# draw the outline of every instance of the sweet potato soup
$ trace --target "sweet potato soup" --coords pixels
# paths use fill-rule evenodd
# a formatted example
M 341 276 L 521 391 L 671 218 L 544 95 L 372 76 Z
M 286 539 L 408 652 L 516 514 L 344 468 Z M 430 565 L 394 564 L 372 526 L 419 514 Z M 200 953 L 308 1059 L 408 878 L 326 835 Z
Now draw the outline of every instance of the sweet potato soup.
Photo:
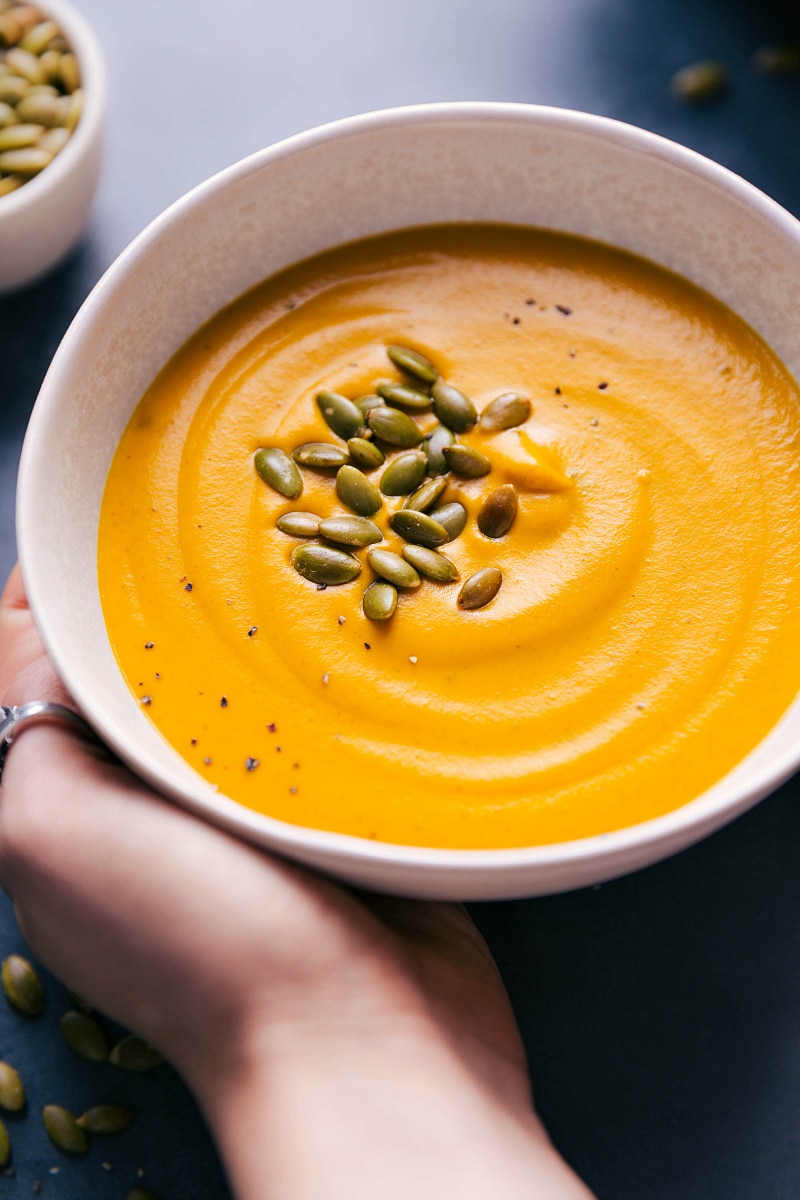
M 238 802 L 286 821 L 391 842 L 444 847 L 513 847 L 574 839 L 634 824 L 683 805 L 723 776 L 763 738 L 795 697 L 800 685 L 800 399 L 796 383 L 756 334 L 718 301 L 663 269 L 599 244 L 527 228 L 457 225 L 405 231 L 345 246 L 287 269 L 238 300 L 199 330 L 162 371 L 133 414 L 110 470 L 99 526 L 99 579 L 109 637 L 131 689 L 165 738 L 205 779 Z

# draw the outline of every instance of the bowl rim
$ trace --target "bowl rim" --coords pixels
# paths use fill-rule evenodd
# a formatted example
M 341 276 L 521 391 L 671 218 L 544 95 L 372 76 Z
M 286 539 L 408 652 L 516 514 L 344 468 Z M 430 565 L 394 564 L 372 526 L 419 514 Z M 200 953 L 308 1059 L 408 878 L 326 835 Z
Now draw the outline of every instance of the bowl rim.
M 610 875 L 656 860 L 697 841 L 757 803 L 800 767 L 800 745 L 778 752 L 758 780 L 732 796 L 723 789 L 724 778 L 683 806 L 635 825 L 569 841 L 511 848 L 453 849 L 375 841 L 348 834 L 293 824 L 244 807 L 215 790 L 198 774 L 198 789 L 192 794 L 143 763 L 136 739 L 108 719 L 61 649 L 46 614 L 47 565 L 36 561 L 33 497 L 36 445 L 58 402 L 64 373 L 109 299 L 155 243 L 211 195 L 285 157 L 307 151 L 323 143 L 404 125 L 525 122 L 539 126 L 589 134 L 623 148 L 658 158 L 724 191 L 779 232 L 800 244 L 800 222 L 774 200 L 724 166 L 662 136 L 611 118 L 553 106 L 486 101 L 432 103 L 377 110 L 340 119 L 293 135 L 241 159 L 197 185 L 163 211 L 116 258 L 87 297 L 64 336 L 44 380 L 28 428 L 21 457 L 17 493 L 17 535 L 24 581 L 34 618 L 49 657 L 74 698 L 107 743 L 145 780 L 195 813 L 246 838 L 298 859 L 310 852 L 332 864 L 362 863 L 399 868 L 435 869 L 443 877 L 467 871 L 473 876 L 509 872 L 516 868 L 556 870 L 593 860 Z M 633 850 L 640 856 L 630 867 Z
M 72 135 L 63 148 L 42 171 L 22 186 L 0 199 L 0 222 L 11 219 L 28 206 L 46 198 L 50 194 L 59 190 L 65 177 L 78 163 L 86 148 L 102 137 L 107 101 L 107 73 L 102 49 L 92 27 L 84 16 L 67 0 L 44 0 L 42 10 L 46 16 L 55 19 L 63 29 L 78 61 L 84 98 L 83 111 Z

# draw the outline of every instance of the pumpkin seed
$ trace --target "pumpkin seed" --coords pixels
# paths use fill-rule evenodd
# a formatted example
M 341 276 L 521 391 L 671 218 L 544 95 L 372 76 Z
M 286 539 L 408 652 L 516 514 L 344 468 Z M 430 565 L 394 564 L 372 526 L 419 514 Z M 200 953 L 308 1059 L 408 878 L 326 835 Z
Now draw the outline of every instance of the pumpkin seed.
M 83 108 L 83 94 L 82 89 L 78 88 L 67 97 L 67 103 L 65 106 L 65 114 L 63 120 L 63 125 L 70 130 L 74 130 L 78 123 L 82 114 Z
M 453 433 L 444 425 L 437 425 L 432 432 L 425 437 L 423 448 L 428 461 L 428 474 L 434 476 L 446 474 L 449 469 L 442 452 L 444 446 L 453 444 L 455 440 Z
M 107 1061 L 109 1054 L 108 1039 L 103 1028 L 95 1018 L 83 1012 L 73 1010 L 63 1015 L 60 1021 L 60 1029 L 65 1041 L 75 1053 L 86 1060 L 98 1063 Z
M 19 123 L 19 118 L 15 109 L 10 105 L 0 100 L 0 128 L 5 128 L 11 125 L 15 125 Z
M 356 398 L 353 402 L 364 415 L 372 408 L 385 406 L 385 402 L 382 397 L 374 394 L 369 394 Z
M 10 1158 L 11 1150 L 10 1142 L 7 1130 L 3 1122 L 0 1120 L 0 1167 L 5 1167 L 8 1163 Z
M 71 135 L 68 129 L 61 127 L 56 127 L 47 130 L 39 139 L 37 144 L 39 149 L 44 150 L 50 153 L 54 156 L 60 152 L 64 147 Z
M 47 20 L 39 23 L 26 33 L 19 43 L 21 48 L 37 56 L 41 55 L 53 38 L 59 35 L 60 31 L 55 21 Z
M 364 416 L 360 409 L 349 399 L 338 393 L 328 390 L 323 390 L 316 396 L 316 403 L 327 425 L 332 431 L 345 440 L 355 436 L 363 426 Z
M 385 455 L 374 443 L 361 437 L 354 437 L 349 439 L 347 445 L 351 461 L 357 466 L 365 470 L 372 470 L 383 464 L 385 460 Z
M 0 131 L 0 151 L 4 151 L 35 146 L 44 131 L 44 127 L 40 124 L 25 123 L 11 124 Z
M 457 599 L 457 603 L 460 608 L 470 610 L 481 609 L 491 602 L 497 594 L 502 583 L 502 574 L 498 568 L 489 567 L 477 571 L 464 583 Z
M 431 384 L 435 382 L 439 373 L 433 364 L 426 358 L 416 351 L 397 345 L 391 345 L 387 347 L 387 355 L 396 366 L 426 383 Z
M 403 508 L 426 512 L 440 499 L 447 486 L 447 480 L 439 477 L 427 481 L 405 500 Z
M 158 1196 L 150 1190 L 138 1187 L 133 1187 L 126 1195 L 125 1200 L 159 1200 Z
M 373 516 L 382 506 L 381 496 L 374 484 L 370 481 L 356 468 L 346 465 L 340 468 L 336 477 L 336 491 L 341 501 L 349 508 L 361 516 Z
M 337 469 L 350 462 L 350 456 L 342 447 L 329 443 L 314 442 L 304 444 L 295 449 L 292 456 L 295 462 L 305 467 L 317 470 L 326 470 Z
M 397 384 L 380 384 L 377 389 L 378 394 L 389 404 L 417 410 L 423 410 L 431 407 L 431 397 L 426 393 L 407 385 Z
M 21 1078 L 16 1069 L 6 1062 L 0 1062 L 0 1107 L 8 1111 L 16 1112 L 21 1110 L 25 1107 L 26 1099 L 24 1086 Z
M 61 64 L 62 56 L 61 52 L 55 49 L 47 49 L 40 57 L 40 64 L 44 75 L 50 84 L 60 82 L 61 78 Z
M 413 589 L 420 585 L 420 578 L 413 566 L 398 555 L 384 549 L 370 549 L 367 555 L 368 561 L 373 570 L 384 579 L 398 588 Z
M 57 1105 L 46 1105 L 43 1110 L 43 1119 L 46 1132 L 55 1145 L 63 1151 L 73 1154 L 81 1154 L 86 1153 L 89 1147 L 89 1142 L 86 1132 L 78 1124 L 74 1116 L 66 1109 Z
M 702 104 L 716 98 L 726 90 L 728 82 L 728 72 L 724 65 L 716 61 L 708 60 L 689 64 L 675 73 L 671 79 L 670 86 L 672 93 L 677 99 L 690 104 Z
M 429 579 L 438 582 L 454 582 L 460 577 L 455 564 L 444 555 L 432 549 L 423 546 L 410 544 L 403 547 L 403 556 L 420 574 Z
M 467 519 L 467 512 L 463 505 L 458 502 L 452 502 L 430 512 L 430 515 L 447 530 L 449 542 L 455 540 L 464 529 Z
M 1 971 L 3 991 L 11 1005 L 25 1015 L 34 1016 L 41 1012 L 44 1005 L 44 995 L 41 983 L 31 963 L 23 957 L 15 954 L 4 958 Z
M 364 517 L 356 516 L 342 516 L 325 519 L 319 523 L 319 534 L 329 540 L 339 543 L 361 548 L 372 545 L 383 540 L 383 535 L 380 529 L 370 520 Z
M 20 149 L 13 149 L 0 153 L 0 171 L 6 172 L 29 178 L 39 174 L 52 160 L 52 154 L 37 146 Z
M 407 541 L 433 548 L 445 543 L 449 538 L 446 529 L 426 514 L 414 510 L 402 509 L 392 515 L 390 522 L 392 529 Z
M 426 456 L 420 451 L 410 451 L 398 455 L 389 465 L 383 473 L 380 480 L 380 490 L 385 495 L 393 496 L 406 495 L 418 488 L 426 473 L 427 465 Z
M 362 601 L 362 610 L 367 618 L 373 621 L 380 622 L 390 619 L 394 613 L 397 603 L 397 590 L 388 582 L 376 581 L 369 585 L 364 594 Z
M 439 378 L 434 384 L 431 390 L 434 412 L 439 421 L 455 433 L 465 432 L 472 428 L 477 422 L 477 412 L 471 400 L 465 395 Z
M 352 554 L 319 544 L 309 544 L 296 547 L 292 553 L 291 562 L 295 570 L 305 578 L 316 584 L 339 585 L 349 582 L 357 578 L 361 571 L 361 564 Z
M 38 57 L 28 51 L 16 46 L 7 52 L 5 60 L 8 66 L 17 74 L 33 84 L 40 84 L 46 81 Z
M 122 1069 L 133 1071 L 145 1071 L 155 1068 L 164 1061 L 160 1053 L 135 1035 L 128 1035 L 112 1047 L 109 1057 L 109 1061 Z
M 318 534 L 320 523 L 320 518 L 312 513 L 296 511 L 284 514 L 277 519 L 276 526 L 283 533 L 293 537 L 300 537 L 304 538 L 313 537 Z
M 753 56 L 752 63 L 755 70 L 764 75 L 774 75 L 778 76 L 792 74 L 800 70 L 800 49 L 794 45 L 765 45 L 759 48 Z
M 16 190 L 25 183 L 24 179 L 18 176 L 11 175 L 0 178 L 0 196 L 6 195 Z
M 260 448 L 255 454 L 254 459 L 255 469 L 262 480 L 286 498 L 295 499 L 301 495 L 303 490 L 302 476 L 291 458 L 282 450 L 276 447 Z
M 91 1107 L 77 1119 L 77 1123 L 83 1130 L 96 1135 L 111 1135 L 122 1131 L 132 1122 L 134 1115 L 132 1110 L 124 1106 L 108 1104 Z
M 60 97 L 34 93 L 32 89 L 20 102 L 17 108 L 17 114 L 21 122 L 28 122 L 50 128 L 61 124 L 66 111 Z
M 406 414 L 396 409 L 387 406 L 371 408 L 366 415 L 368 424 L 374 435 L 390 445 L 406 448 L 418 445 L 423 440 L 423 434 L 418 425 Z
M 16 105 L 27 93 L 30 87 L 28 81 L 17 75 L 8 75 L 0 78 L 0 100 L 11 105 Z
M 492 538 L 499 538 L 504 536 L 510 529 L 516 517 L 518 508 L 518 499 L 516 490 L 512 484 L 507 484 L 496 489 L 487 496 L 480 509 L 477 518 L 478 529 L 486 536 Z
M 530 417 L 532 405 L 529 399 L 515 392 L 511 392 L 502 394 L 489 403 L 480 415 L 480 424 L 483 429 L 491 432 L 507 430 L 523 424 Z
M 477 478 L 488 474 L 491 470 L 491 461 L 483 454 L 474 448 L 458 444 L 442 447 L 443 456 L 448 465 L 455 473 L 468 478 Z
M 80 88 L 80 72 L 78 62 L 76 57 L 73 53 L 67 52 L 62 55 L 60 67 L 60 72 L 62 81 L 67 92 L 71 94 Z

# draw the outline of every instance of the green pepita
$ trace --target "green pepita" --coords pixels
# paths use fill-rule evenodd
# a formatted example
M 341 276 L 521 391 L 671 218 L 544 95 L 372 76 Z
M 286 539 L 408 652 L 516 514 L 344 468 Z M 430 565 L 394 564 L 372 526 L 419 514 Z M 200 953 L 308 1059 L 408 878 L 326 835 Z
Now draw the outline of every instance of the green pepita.
M 154 1193 L 148 1189 L 138 1187 L 134 1187 L 128 1191 L 125 1200 L 159 1200 L 159 1197 Z
M 30 87 L 28 81 L 17 75 L 8 75 L 0 78 L 0 100 L 11 105 L 16 105 L 27 93 Z
M 417 445 L 423 440 L 423 433 L 417 424 L 405 413 L 387 406 L 370 409 L 366 415 L 368 424 L 374 435 L 388 444 L 403 448 L 409 448 Z
M 15 1112 L 20 1111 L 25 1107 L 26 1099 L 24 1086 L 21 1078 L 17 1070 L 6 1062 L 0 1062 L 0 1106 L 7 1111 Z
M 323 390 L 316 396 L 316 403 L 328 427 L 340 437 L 346 440 L 354 436 L 362 429 L 364 421 L 364 415 L 358 407 L 349 399 L 338 393 L 328 390 Z
M 62 53 L 60 74 L 62 81 L 67 92 L 71 94 L 80 88 L 80 70 L 76 56 L 70 52 Z
M 378 543 L 384 539 L 380 528 L 367 518 L 358 516 L 340 516 L 326 519 L 320 522 L 319 529 L 319 534 L 330 541 L 361 548 Z
M 368 394 L 356 398 L 353 402 L 364 415 L 372 408 L 385 406 L 385 402 L 382 397 L 375 394 Z
M 380 490 L 385 495 L 393 496 L 406 495 L 418 488 L 426 473 L 427 467 L 427 458 L 422 451 L 415 450 L 399 454 L 387 467 L 380 478 Z
M 434 412 L 439 421 L 455 433 L 465 432 L 472 428 L 477 422 L 477 413 L 474 405 L 470 399 L 457 389 L 447 384 L 440 377 L 434 384 L 431 390 Z
M 5 126 L 0 132 L 0 152 L 16 149 L 31 147 L 36 145 L 40 136 L 45 132 L 42 124 L 24 123 L 17 123 Z
M 452 502 L 430 512 L 430 515 L 447 530 L 449 542 L 455 540 L 463 530 L 467 521 L 467 512 L 464 506 L 458 502 Z
M 56 1105 L 46 1105 L 43 1110 L 43 1118 L 45 1129 L 52 1142 L 61 1150 L 73 1154 L 85 1154 L 89 1147 L 89 1140 L 85 1131 L 78 1124 L 73 1114 L 63 1107 Z
M 298 545 L 292 553 L 291 564 L 300 575 L 314 583 L 336 586 L 350 582 L 359 576 L 362 564 L 352 554 L 319 544 Z
M 373 483 L 369 480 L 355 467 L 346 465 L 340 468 L 336 477 L 336 490 L 340 500 L 349 508 L 361 516 L 371 517 L 382 508 L 382 501 L 380 493 Z
M 468 610 L 476 610 L 484 607 L 491 602 L 497 594 L 502 583 L 502 574 L 498 568 L 488 567 L 475 572 L 463 585 L 456 602 L 460 608 Z
M 22 99 L 17 107 L 17 114 L 21 122 L 28 122 L 50 128 L 61 124 L 66 111 L 65 107 L 60 97 L 41 94 L 36 94 L 31 91 Z
M 444 425 L 438 425 L 425 438 L 423 446 L 428 462 L 428 474 L 432 476 L 445 475 L 449 469 L 442 452 L 444 446 L 452 445 L 455 441 L 454 434 Z
M 442 477 L 431 479 L 424 483 L 411 495 L 405 501 L 403 507 L 407 509 L 413 509 L 423 512 L 428 512 L 441 497 L 447 486 L 447 480 Z
M 390 619 L 394 613 L 397 603 L 397 590 L 388 582 L 376 581 L 369 585 L 364 594 L 362 601 L 362 608 L 365 616 L 372 621 L 380 622 Z
M 19 43 L 21 48 L 37 56 L 41 55 L 51 41 L 60 33 L 59 26 L 53 20 L 47 20 L 39 23 L 26 33 Z
M 501 431 L 517 427 L 529 419 L 532 407 L 529 399 L 515 392 L 501 394 L 488 404 L 481 413 L 480 424 L 483 429 L 490 432 Z
M 9 1161 L 11 1153 L 10 1141 L 6 1127 L 4 1123 L 0 1120 L 0 1167 L 5 1167 Z
M 510 529 L 516 517 L 518 508 L 518 499 L 516 490 L 512 484 L 507 484 L 496 489 L 489 494 L 484 501 L 478 513 L 477 520 L 478 527 L 485 536 L 492 538 L 499 538 L 504 536 Z
M 449 539 L 446 529 L 426 514 L 413 510 L 401 509 L 390 517 L 390 524 L 393 530 L 407 541 L 433 548 L 443 544 Z
M 454 563 L 444 555 L 437 551 L 420 545 L 409 544 L 403 547 L 403 556 L 416 570 L 422 576 L 433 581 L 443 583 L 449 583 L 457 581 L 459 577 L 459 573 Z
M 387 353 L 392 362 L 399 368 L 414 376 L 424 382 L 430 384 L 434 383 L 439 373 L 433 364 L 421 354 L 411 349 L 397 345 L 389 345 L 387 349 Z
M 61 1016 L 60 1027 L 64 1039 L 73 1051 L 81 1057 L 92 1062 L 105 1062 L 109 1055 L 108 1039 L 103 1028 L 94 1017 L 77 1010 L 73 1010 Z
M 0 178 L 0 196 L 6 195 L 16 190 L 26 182 L 22 177 L 9 175 Z
M 350 462 L 350 456 L 342 447 L 329 443 L 313 442 L 303 444 L 295 449 L 292 456 L 295 462 L 302 466 L 316 470 L 336 470 Z
M 120 1132 L 130 1125 L 134 1118 L 134 1114 L 132 1110 L 124 1106 L 111 1104 L 106 1104 L 91 1107 L 77 1119 L 77 1124 L 83 1129 L 89 1133 L 97 1135 L 111 1135 Z
M 15 125 L 19 123 L 19 118 L 15 109 L 10 105 L 0 100 L 0 129 L 3 129 L 11 125 Z
M 317 536 L 321 519 L 313 513 L 296 511 L 284 514 L 277 519 L 276 526 L 281 532 L 293 537 L 307 538 Z
M 393 552 L 381 549 L 371 549 L 367 555 L 368 561 L 373 570 L 384 579 L 398 588 L 405 589 L 413 589 L 418 587 L 421 581 L 417 572 L 411 564 Z
M 128 1035 L 112 1047 L 109 1057 L 109 1061 L 122 1069 L 140 1072 L 152 1069 L 160 1065 L 164 1060 L 160 1053 L 141 1039 L 134 1035 Z
M 7 65 L 18 75 L 22 77 L 32 84 L 44 84 L 45 79 L 38 56 L 17 46 L 8 51 L 5 58 Z
M 379 395 L 390 405 L 395 405 L 416 410 L 423 410 L 431 407 L 431 397 L 426 393 L 407 385 L 397 384 L 380 384 L 377 389 Z
M 301 495 L 303 490 L 302 476 L 291 458 L 282 450 L 276 447 L 260 448 L 255 454 L 254 459 L 255 469 L 262 480 L 280 494 L 289 499 L 295 499 Z
M 677 99 L 690 104 L 703 104 L 716 98 L 726 90 L 728 83 L 728 71 L 722 63 L 710 60 L 689 64 L 676 72 L 673 76 L 670 85 L 672 93 Z
M 347 444 L 350 457 L 353 464 L 365 470 L 370 471 L 375 469 L 383 464 L 386 457 L 377 445 L 361 437 L 353 437 L 348 440 Z
M 442 447 L 443 455 L 450 469 L 462 476 L 469 478 L 477 478 L 488 474 L 491 470 L 491 461 L 477 449 L 459 444 Z
M 31 963 L 23 957 L 15 954 L 4 958 L 1 971 L 3 991 L 11 1005 L 26 1016 L 34 1016 L 41 1012 L 44 1005 L 44 992 L 40 981 Z

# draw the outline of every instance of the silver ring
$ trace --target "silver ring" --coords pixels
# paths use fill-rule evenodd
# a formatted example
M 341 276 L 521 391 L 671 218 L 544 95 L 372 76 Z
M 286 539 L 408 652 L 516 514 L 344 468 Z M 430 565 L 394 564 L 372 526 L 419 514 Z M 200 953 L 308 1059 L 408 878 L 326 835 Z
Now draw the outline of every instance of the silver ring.
M 0 706 L 0 782 L 9 749 L 20 732 L 27 724 L 44 721 L 64 723 L 85 738 L 99 745 L 103 744 L 86 721 L 71 709 L 55 703 L 39 701 L 33 701 L 20 706 Z

